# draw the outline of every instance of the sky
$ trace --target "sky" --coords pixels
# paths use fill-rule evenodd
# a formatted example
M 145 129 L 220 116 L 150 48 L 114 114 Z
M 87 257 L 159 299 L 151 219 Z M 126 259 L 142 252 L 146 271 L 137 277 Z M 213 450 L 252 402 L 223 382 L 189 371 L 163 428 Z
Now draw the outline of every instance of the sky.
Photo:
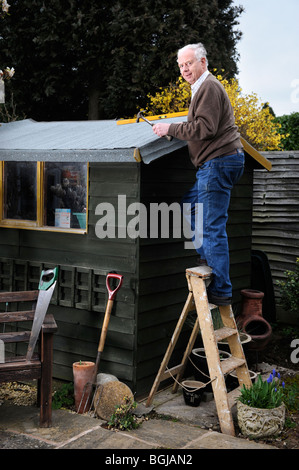
M 256 93 L 263 103 L 268 102 L 277 117 L 299 111 L 299 34 L 298 30 L 299 16 L 299 0 L 234 0 L 234 5 L 241 5 L 246 9 L 239 18 L 239 24 L 237 28 L 243 33 L 242 39 L 237 43 L 237 50 L 240 56 L 238 64 L 239 73 L 237 77 L 244 94 Z

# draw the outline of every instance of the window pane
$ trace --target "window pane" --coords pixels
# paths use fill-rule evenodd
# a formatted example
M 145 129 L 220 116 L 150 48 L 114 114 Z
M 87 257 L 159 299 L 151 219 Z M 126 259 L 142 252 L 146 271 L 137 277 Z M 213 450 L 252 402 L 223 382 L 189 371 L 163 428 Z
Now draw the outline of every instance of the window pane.
M 30 163 L 24 162 L 5 162 L 4 167 L 4 213 L 3 215 L 5 219 L 16 219 L 36 221 L 37 217 L 37 167 L 35 162 Z
M 81 228 L 86 229 L 87 182 L 87 163 L 45 163 L 45 225 L 50 226 L 55 226 L 63 228 Z

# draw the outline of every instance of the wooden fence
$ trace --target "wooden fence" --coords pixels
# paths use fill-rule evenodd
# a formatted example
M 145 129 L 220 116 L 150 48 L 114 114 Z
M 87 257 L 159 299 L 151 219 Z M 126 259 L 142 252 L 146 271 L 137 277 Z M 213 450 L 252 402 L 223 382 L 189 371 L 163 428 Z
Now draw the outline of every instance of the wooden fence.
M 274 286 L 277 315 L 277 321 L 294 322 L 294 315 L 284 311 L 279 304 L 281 295 L 276 281 L 284 279 L 286 270 L 294 270 L 296 259 L 299 255 L 299 151 L 286 151 L 282 152 L 264 152 L 263 154 L 272 164 L 272 170 L 254 170 L 253 199 L 253 224 L 252 249 L 264 251 L 268 258 Z

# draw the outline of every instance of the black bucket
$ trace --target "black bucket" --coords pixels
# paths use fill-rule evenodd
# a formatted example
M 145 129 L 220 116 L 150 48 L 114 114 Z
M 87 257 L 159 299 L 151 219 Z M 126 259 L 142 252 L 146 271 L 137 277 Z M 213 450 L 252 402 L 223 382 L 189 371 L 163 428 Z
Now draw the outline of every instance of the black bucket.
M 205 387 L 204 383 L 196 381 L 188 380 L 182 382 L 184 400 L 187 406 L 198 407 L 200 404 Z

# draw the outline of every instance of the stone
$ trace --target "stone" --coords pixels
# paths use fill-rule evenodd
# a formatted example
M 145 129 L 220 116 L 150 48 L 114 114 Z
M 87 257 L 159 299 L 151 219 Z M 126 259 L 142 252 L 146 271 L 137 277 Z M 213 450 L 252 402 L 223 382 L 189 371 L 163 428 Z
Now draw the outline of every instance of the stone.
M 103 384 L 98 387 L 96 392 L 94 401 L 96 413 L 98 417 L 104 420 L 108 421 L 111 417 L 114 412 L 116 407 L 124 403 L 124 398 L 128 397 L 132 399 L 134 398 L 133 394 L 129 387 L 125 384 L 117 380 L 118 381 L 110 381 Z
M 108 382 L 113 381 L 118 381 L 118 378 L 115 376 L 110 374 L 100 373 L 97 376 L 97 385 L 102 385 Z

